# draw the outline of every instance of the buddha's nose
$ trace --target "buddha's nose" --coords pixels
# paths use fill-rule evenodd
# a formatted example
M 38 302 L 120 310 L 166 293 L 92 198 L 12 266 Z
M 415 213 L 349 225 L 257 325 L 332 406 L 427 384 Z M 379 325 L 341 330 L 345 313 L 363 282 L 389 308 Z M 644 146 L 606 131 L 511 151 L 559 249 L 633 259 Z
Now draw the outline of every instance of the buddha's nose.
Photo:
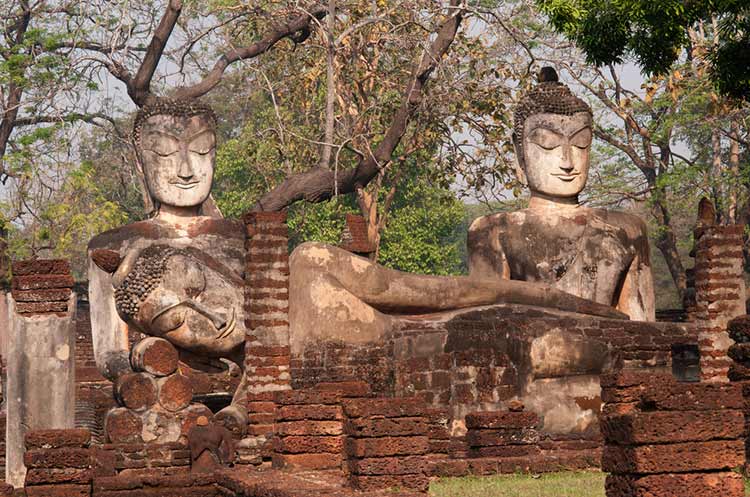
M 192 179 L 194 175 L 194 171 L 192 166 L 188 158 L 184 157 L 181 161 L 177 173 L 178 177 L 182 180 L 188 180 Z
M 561 170 L 565 172 L 566 173 L 570 173 L 574 170 L 574 166 L 571 164 L 567 162 L 559 166 Z

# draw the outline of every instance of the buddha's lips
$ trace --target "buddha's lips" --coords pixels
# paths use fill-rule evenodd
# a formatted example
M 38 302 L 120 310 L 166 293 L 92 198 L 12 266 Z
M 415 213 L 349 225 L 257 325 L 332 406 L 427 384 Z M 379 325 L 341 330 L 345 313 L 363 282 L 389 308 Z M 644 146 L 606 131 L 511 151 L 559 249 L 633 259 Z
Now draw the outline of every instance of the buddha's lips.
M 176 182 L 174 181 L 169 183 L 181 189 L 189 189 L 194 187 L 200 183 L 200 182 L 197 181 L 191 182 L 184 183 L 186 182 Z
M 574 173 L 570 174 L 551 174 L 554 176 L 564 181 L 568 182 L 572 181 L 580 175 L 580 173 Z

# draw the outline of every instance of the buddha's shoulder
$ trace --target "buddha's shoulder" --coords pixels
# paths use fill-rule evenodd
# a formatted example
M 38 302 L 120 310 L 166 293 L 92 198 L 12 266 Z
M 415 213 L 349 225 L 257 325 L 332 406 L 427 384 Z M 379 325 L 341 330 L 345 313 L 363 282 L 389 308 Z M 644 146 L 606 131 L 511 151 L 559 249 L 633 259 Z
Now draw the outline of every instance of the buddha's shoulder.
M 638 239 L 647 237 L 647 227 L 645 221 L 640 217 L 632 213 L 614 210 L 600 209 L 590 209 L 592 217 L 613 229 L 617 229 L 625 231 L 630 239 Z
M 99 234 L 92 238 L 88 245 L 88 250 L 102 249 L 117 250 L 137 240 L 166 240 L 185 237 L 194 238 L 206 236 L 211 236 L 228 239 L 244 240 L 245 229 L 243 223 L 237 219 L 221 219 L 206 217 L 202 217 L 193 222 L 182 231 L 165 223 L 152 219 L 136 222 L 112 229 Z
M 510 211 L 498 212 L 478 217 L 470 225 L 469 231 L 474 232 L 479 232 L 497 229 L 504 230 L 515 226 L 519 226 L 525 223 L 527 219 L 527 212 L 524 210 Z

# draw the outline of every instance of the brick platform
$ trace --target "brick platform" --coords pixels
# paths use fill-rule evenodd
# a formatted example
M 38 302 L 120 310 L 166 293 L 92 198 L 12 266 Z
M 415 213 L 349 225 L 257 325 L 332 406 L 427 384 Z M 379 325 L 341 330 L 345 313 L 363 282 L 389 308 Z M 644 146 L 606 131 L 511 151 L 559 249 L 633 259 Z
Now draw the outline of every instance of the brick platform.
M 601 381 L 605 402 L 600 425 L 606 443 L 602 457 L 602 470 L 610 473 L 606 481 L 607 497 L 670 497 L 678 495 L 708 497 L 740 497 L 744 495 L 742 476 L 731 471 L 745 464 L 743 403 L 740 386 L 715 383 L 678 383 L 669 375 L 625 370 L 603 375 Z

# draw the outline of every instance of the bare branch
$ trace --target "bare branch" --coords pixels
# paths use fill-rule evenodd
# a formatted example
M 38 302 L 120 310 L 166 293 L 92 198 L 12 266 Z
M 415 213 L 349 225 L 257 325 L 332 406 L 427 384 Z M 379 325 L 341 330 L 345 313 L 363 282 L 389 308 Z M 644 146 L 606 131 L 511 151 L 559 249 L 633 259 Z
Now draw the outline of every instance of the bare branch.
M 337 175 L 327 168 L 317 167 L 289 178 L 276 188 L 262 197 L 254 207 L 254 211 L 278 211 L 299 200 L 318 202 L 329 199 L 336 192 L 340 194 L 352 193 L 365 186 L 390 162 L 393 152 L 400 142 L 414 113 L 419 106 L 424 96 L 424 87 L 432 73 L 453 42 L 466 10 L 460 6 L 460 0 L 451 0 L 450 6 L 451 12 L 439 29 L 436 37 L 424 54 L 413 72 L 405 92 L 403 100 L 381 142 L 369 155 L 359 161 L 357 167 Z
M 174 95 L 178 98 L 196 98 L 206 94 L 220 82 L 223 74 L 229 65 L 240 60 L 244 60 L 256 57 L 266 52 L 282 39 L 290 37 L 296 42 L 300 42 L 306 37 L 313 19 L 319 20 L 325 17 L 327 13 L 326 7 L 317 5 L 308 11 L 275 28 L 258 41 L 249 46 L 232 50 L 221 56 L 212 69 L 200 82 L 192 86 L 178 89 Z M 303 33 L 302 37 L 295 37 L 298 33 Z

